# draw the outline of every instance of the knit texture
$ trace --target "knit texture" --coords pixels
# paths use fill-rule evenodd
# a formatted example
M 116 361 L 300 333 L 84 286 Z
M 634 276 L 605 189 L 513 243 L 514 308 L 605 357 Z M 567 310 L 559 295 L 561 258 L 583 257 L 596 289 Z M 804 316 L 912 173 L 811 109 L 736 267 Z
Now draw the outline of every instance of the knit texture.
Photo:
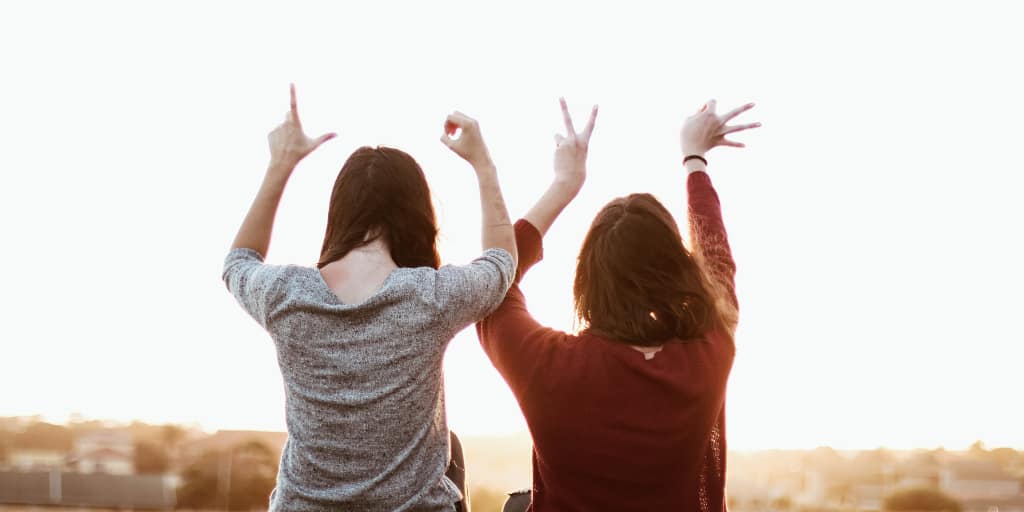
M 345 304 L 332 292 L 315 267 L 266 265 L 258 252 L 245 248 L 231 250 L 225 259 L 223 280 L 245 311 L 264 327 L 274 341 L 285 388 L 287 439 L 269 509 L 293 511 L 336 510 L 359 511 L 450 511 L 461 496 L 455 485 L 444 475 L 449 459 L 449 435 L 446 423 L 442 369 L 444 349 L 456 333 L 490 313 L 501 302 L 515 275 L 511 254 L 501 249 L 491 249 L 468 265 L 433 268 L 398 268 L 391 273 L 375 295 L 358 304 Z

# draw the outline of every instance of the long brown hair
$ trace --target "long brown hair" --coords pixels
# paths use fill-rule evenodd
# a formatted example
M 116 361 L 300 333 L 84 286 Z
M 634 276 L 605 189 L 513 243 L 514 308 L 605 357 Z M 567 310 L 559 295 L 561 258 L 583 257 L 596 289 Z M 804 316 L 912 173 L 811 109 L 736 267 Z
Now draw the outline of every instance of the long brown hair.
M 735 316 L 722 289 L 709 276 L 703 264 L 684 246 L 678 226 L 666 208 L 650 194 L 633 194 L 610 201 L 596 216 L 584 240 L 578 259 L 574 287 L 575 314 L 589 330 L 618 341 L 641 346 L 658 345 L 672 339 L 688 340 L 701 337 L 710 330 L 720 328 L 730 337 Z
M 440 259 L 436 245 L 438 230 L 428 184 L 421 168 L 410 155 L 397 149 L 385 147 L 360 147 L 350 156 L 341 169 L 335 182 L 330 200 L 327 226 L 318 268 L 340 259 L 353 250 L 380 239 L 385 242 L 395 263 L 401 267 L 439 267 Z

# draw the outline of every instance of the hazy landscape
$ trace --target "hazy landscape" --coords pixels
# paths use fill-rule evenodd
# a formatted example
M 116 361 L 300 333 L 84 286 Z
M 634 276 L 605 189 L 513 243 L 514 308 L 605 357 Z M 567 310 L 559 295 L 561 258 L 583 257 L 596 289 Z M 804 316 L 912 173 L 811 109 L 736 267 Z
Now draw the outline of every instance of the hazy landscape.
M 102 510 L 103 505 L 120 509 L 263 510 L 276 475 L 278 459 L 287 435 L 282 432 L 250 431 L 205 432 L 195 427 L 74 419 L 66 424 L 51 424 L 38 417 L 0 418 L 0 509 L 13 511 L 45 509 Z M 1024 453 L 1010 448 L 987 447 L 980 440 L 965 451 L 939 449 L 839 451 L 826 447 L 809 450 L 733 451 L 728 456 L 728 498 L 731 511 L 801 511 L 943 510 L 942 505 L 952 510 L 991 512 L 1024 512 Z M 530 438 L 524 435 L 462 437 L 473 511 L 499 511 L 507 493 L 531 486 Z M 907 509 L 900 500 L 921 508 Z

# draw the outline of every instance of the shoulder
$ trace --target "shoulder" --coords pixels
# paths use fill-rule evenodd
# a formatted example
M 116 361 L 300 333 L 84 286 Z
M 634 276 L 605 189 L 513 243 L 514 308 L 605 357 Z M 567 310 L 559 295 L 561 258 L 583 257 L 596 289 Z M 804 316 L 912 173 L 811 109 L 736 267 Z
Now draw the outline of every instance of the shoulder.
M 735 357 L 735 346 L 730 335 L 718 329 L 709 332 L 697 339 L 673 342 L 673 347 L 682 359 L 678 364 L 689 369 L 687 373 L 709 383 L 718 382 L 724 382 L 731 370 Z
M 226 272 L 233 270 L 244 270 L 258 273 L 265 278 L 273 278 L 293 276 L 298 276 L 317 271 L 313 268 L 290 264 L 283 265 L 267 264 L 262 254 L 255 250 L 243 247 L 231 249 L 226 256 L 224 262 Z
M 323 281 L 318 269 L 311 267 L 293 264 L 287 264 L 285 265 L 274 265 L 270 270 L 273 278 L 283 285 L 289 287 L 296 287 L 307 288 L 318 287 Z
M 448 289 L 455 292 L 484 292 L 493 287 L 499 288 L 502 296 L 508 289 L 514 276 L 515 266 L 514 259 L 508 251 L 498 248 L 490 248 L 468 263 L 459 265 L 447 264 L 434 271 L 434 284 Z
M 295 264 L 263 264 L 258 269 L 259 279 L 270 292 L 279 299 L 283 300 L 290 296 L 308 296 L 326 288 L 318 269 L 311 267 Z
M 386 282 L 387 292 L 393 295 L 399 295 L 414 299 L 421 307 L 435 308 L 439 300 L 437 292 L 440 270 L 429 267 L 399 267 L 393 271 Z

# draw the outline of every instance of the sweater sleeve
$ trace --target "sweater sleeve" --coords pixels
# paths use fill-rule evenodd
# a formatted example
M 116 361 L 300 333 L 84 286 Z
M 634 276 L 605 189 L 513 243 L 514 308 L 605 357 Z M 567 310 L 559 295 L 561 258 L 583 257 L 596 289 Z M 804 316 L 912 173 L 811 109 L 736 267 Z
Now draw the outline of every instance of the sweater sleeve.
M 688 197 L 688 211 L 691 240 L 695 249 L 703 259 L 713 279 L 722 287 L 734 307 L 739 307 L 735 287 L 736 266 L 732 256 L 724 223 L 722 218 L 720 201 L 707 173 L 703 172 L 692 172 L 687 179 Z
M 458 331 L 482 319 L 501 303 L 512 282 L 514 263 L 511 253 L 499 248 L 487 249 L 483 254 L 468 265 L 444 265 L 436 273 L 434 292 L 438 303 L 448 319 L 454 331 Z
M 518 284 L 524 274 L 542 258 L 542 239 L 536 228 L 526 220 L 519 220 L 515 226 L 516 240 L 519 256 L 519 265 L 515 281 L 501 305 L 489 316 L 477 324 L 478 335 L 483 349 L 517 397 L 522 396 L 540 365 L 548 363 L 552 353 L 566 337 L 565 333 L 540 325 L 527 310 L 525 298 Z
M 222 275 L 222 279 L 230 292 L 247 313 L 266 329 L 269 325 L 270 319 L 283 297 L 283 281 L 284 267 L 264 264 L 262 255 L 254 250 L 246 248 L 235 248 L 229 252 L 225 259 Z

